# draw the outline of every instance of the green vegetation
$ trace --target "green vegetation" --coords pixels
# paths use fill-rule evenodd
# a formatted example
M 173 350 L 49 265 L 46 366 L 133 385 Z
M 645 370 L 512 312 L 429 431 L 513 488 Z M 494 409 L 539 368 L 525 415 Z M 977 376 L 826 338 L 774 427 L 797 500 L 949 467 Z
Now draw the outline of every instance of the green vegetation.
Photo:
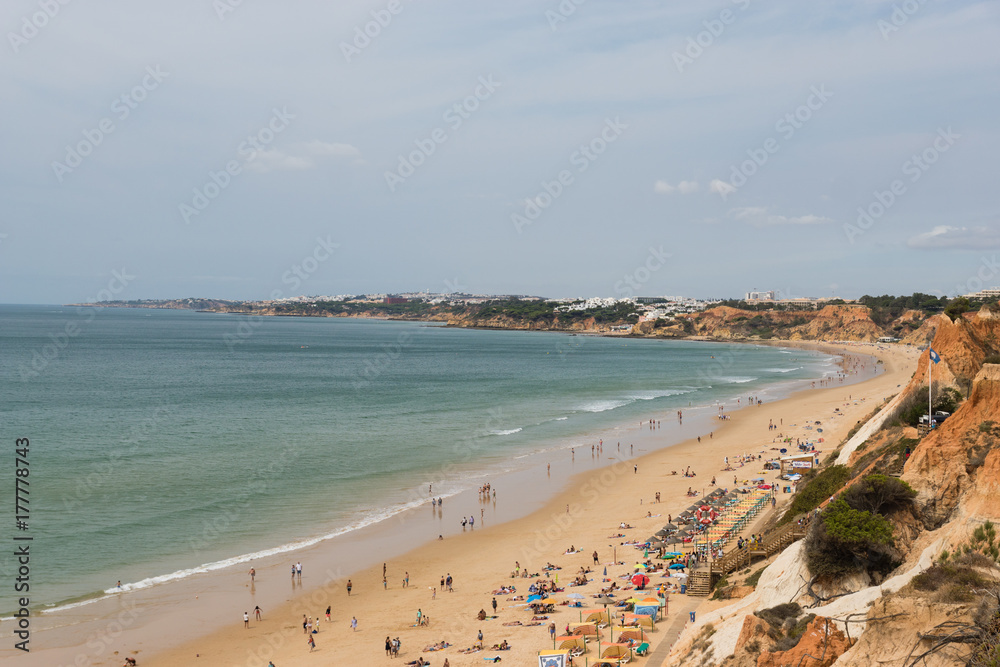
M 936 314 L 942 312 L 948 304 L 948 299 L 928 294 L 915 293 L 910 296 L 892 296 L 888 295 L 876 296 L 865 295 L 859 298 L 857 302 L 870 308 L 871 312 L 870 316 L 873 321 L 881 326 L 885 326 L 908 310 L 917 310 L 922 312 L 926 315 Z
M 782 604 L 771 608 L 756 611 L 755 615 L 765 621 L 768 625 L 767 635 L 776 642 L 772 649 L 774 651 L 787 651 L 796 646 L 810 623 L 815 619 L 815 614 L 810 613 L 800 616 L 803 610 L 796 602 Z
M 839 576 L 861 571 L 876 575 L 885 575 L 898 564 L 898 555 L 895 549 L 892 527 L 885 515 L 910 508 L 916 493 L 907 483 L 896 478 L 878 474 L 866 476 L 853 485 L 825 509 L 818 520 L 813 523 L 806 541 L 807 564 L 812 574 L 820 576 Z
M 811 469 L 800 483 L 802 485 L 794 497 L 789 508 L 776 525 L 784 525 L 800 514 L 810 512 L 841 489 L 850 477 L 850 469 L 843 465 L 835 465 L 815 475 Z
M 807 566 L 812 574 L 818 576 L 840 576 L 862 571 L 884 575 L 897 565 L 898 558 L 894 548 L 891 525 L 884 516 L 851 508 L 844 499 L 840 498 L 831 503 L 823 512 L 819 520 L 814 522 L 806 539 Z
M 762 574 L 766 568 L 766 567 L 761 568 L 749 576 L 745 581 L 745 585 L 756 587 Z
M 927 398 L 927 386 L 920 386 L 904 403 L 899 414 L 899 420 L 904 424 L 915 426 L 919 424 L 920 417 L 927 414 L 928 405 Z M 934 399 L 932 407 L 934 412 L 941 411 L 954 413 L 962 399 L 961 393 L 953 388 L 947 387 L 939 391 Z
M 958 297 L 949 302 L 944 311 L 950 318 L 953 321 L 959 319 L 963 313 L 970 311 L 970 302 L 968 298 L 962 297 Z
M 886 514 L 901 510 L 910 506 L 917 493 L 908 483 L 897 478 L 879 474 L 869 474 L 847 489 L 842 495 L 843 500 L 853 509 L 874 514 Z

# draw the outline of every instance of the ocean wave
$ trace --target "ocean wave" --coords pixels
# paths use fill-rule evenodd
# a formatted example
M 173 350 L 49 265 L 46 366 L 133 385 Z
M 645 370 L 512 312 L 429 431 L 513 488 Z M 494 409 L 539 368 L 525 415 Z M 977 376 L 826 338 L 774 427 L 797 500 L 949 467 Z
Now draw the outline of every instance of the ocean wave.
M 568 417 L 559 417 L 557 418 L 556 418 L 552 421 L 561 421 L 568 420 Z
M 722 376 L 717 379 L 721 381 L 730 384 L 739 384 L 751 382 L 757 380 L 758 378 L 750 376 Z
M 616 409 L 633 403 L 635 399 L 612 399 L 596 401 L 583 405 L 579 409 L 586 412 L 597 413 Z
M 514 428 L 516 429 L 500 430 L 491 430 L 490 433 L 494 435 L 501 435 L 499 436 L 515 434 L 522 431 L 522 428 Z
M 322 535 L 285 544 L 272 548 L 248 553 L 157 576 L 149 577 L 133 583 L 127 583 L 101 591 L 101 596 L 56 606 L 41 611 L 46 614 L 58 612 L 94 603 L 125 592 L 141 590 L 162 584 L 180 580 L 196 575 L 212 572 L 255 560 L 303 549 L 379 522 L 405 511 L 427 504 L 429 500 L 422 498 L 367 513 L 362 517 L 344 527 Z M 441 494 L 441 497 L 449 497 L 457 493 Z
M 628 394 L 628 398 L 636 400 L 651 400 L 659 398 L 691 393 L 698 390 L 696 388 L 681 388 L 666 390 L 655 390 L 635 392 Z
M 779 373 L 786 373 L 791 372 L 804 368 L 800 366 L 801 367 L 787 368 L 771 368 L 763 369 L 764 372 Z

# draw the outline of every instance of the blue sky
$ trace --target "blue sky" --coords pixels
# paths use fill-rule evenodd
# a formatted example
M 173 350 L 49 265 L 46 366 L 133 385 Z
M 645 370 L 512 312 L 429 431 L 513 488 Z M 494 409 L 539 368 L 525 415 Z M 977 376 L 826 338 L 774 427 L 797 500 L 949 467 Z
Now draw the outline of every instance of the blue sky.
M 949 294 L 999 284 L 1000 220 L 995 192 L 1000 90 L 1000 4 L 930 0 L 833 2 L 527 2 L 342 2 L 237 0 L 148 2 L 13 0 L 3 6 L 2 94 L 4 105 L 0 231 L 0 303 L 61 303 L 106 296 L 129 299 L 199 296 L 233 298 L 421 290 L 616 297 L 625 276 L 640 286 L 634 293 L 732 297 L 757 287 L 797 297 L 923 292 Z

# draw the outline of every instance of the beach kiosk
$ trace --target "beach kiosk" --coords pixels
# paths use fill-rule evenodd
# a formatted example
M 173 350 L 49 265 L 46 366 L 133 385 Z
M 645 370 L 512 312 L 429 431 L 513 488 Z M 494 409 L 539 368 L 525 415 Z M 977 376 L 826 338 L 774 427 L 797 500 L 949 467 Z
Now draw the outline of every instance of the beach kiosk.
M 569 653 L 564 650 L 544 650 L 539 652 L 538 657 L 538 667 L 568 667 L 569 663 Z
M 799 473 L 803 473 L 807 470 L 819 465 L 820 452 L 806 452 L 802 453 L 786 456 L 780 458 L 780 474 L 783 475 Z

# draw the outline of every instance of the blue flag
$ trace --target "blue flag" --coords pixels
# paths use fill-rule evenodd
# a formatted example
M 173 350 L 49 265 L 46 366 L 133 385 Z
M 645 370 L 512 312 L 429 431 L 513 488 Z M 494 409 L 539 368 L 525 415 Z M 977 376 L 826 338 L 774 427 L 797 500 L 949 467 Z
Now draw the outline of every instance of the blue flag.
M 933 348 L 929 348 L 929 356 L 930 360 L 936 364 L 940 361 L 940 357 Z

